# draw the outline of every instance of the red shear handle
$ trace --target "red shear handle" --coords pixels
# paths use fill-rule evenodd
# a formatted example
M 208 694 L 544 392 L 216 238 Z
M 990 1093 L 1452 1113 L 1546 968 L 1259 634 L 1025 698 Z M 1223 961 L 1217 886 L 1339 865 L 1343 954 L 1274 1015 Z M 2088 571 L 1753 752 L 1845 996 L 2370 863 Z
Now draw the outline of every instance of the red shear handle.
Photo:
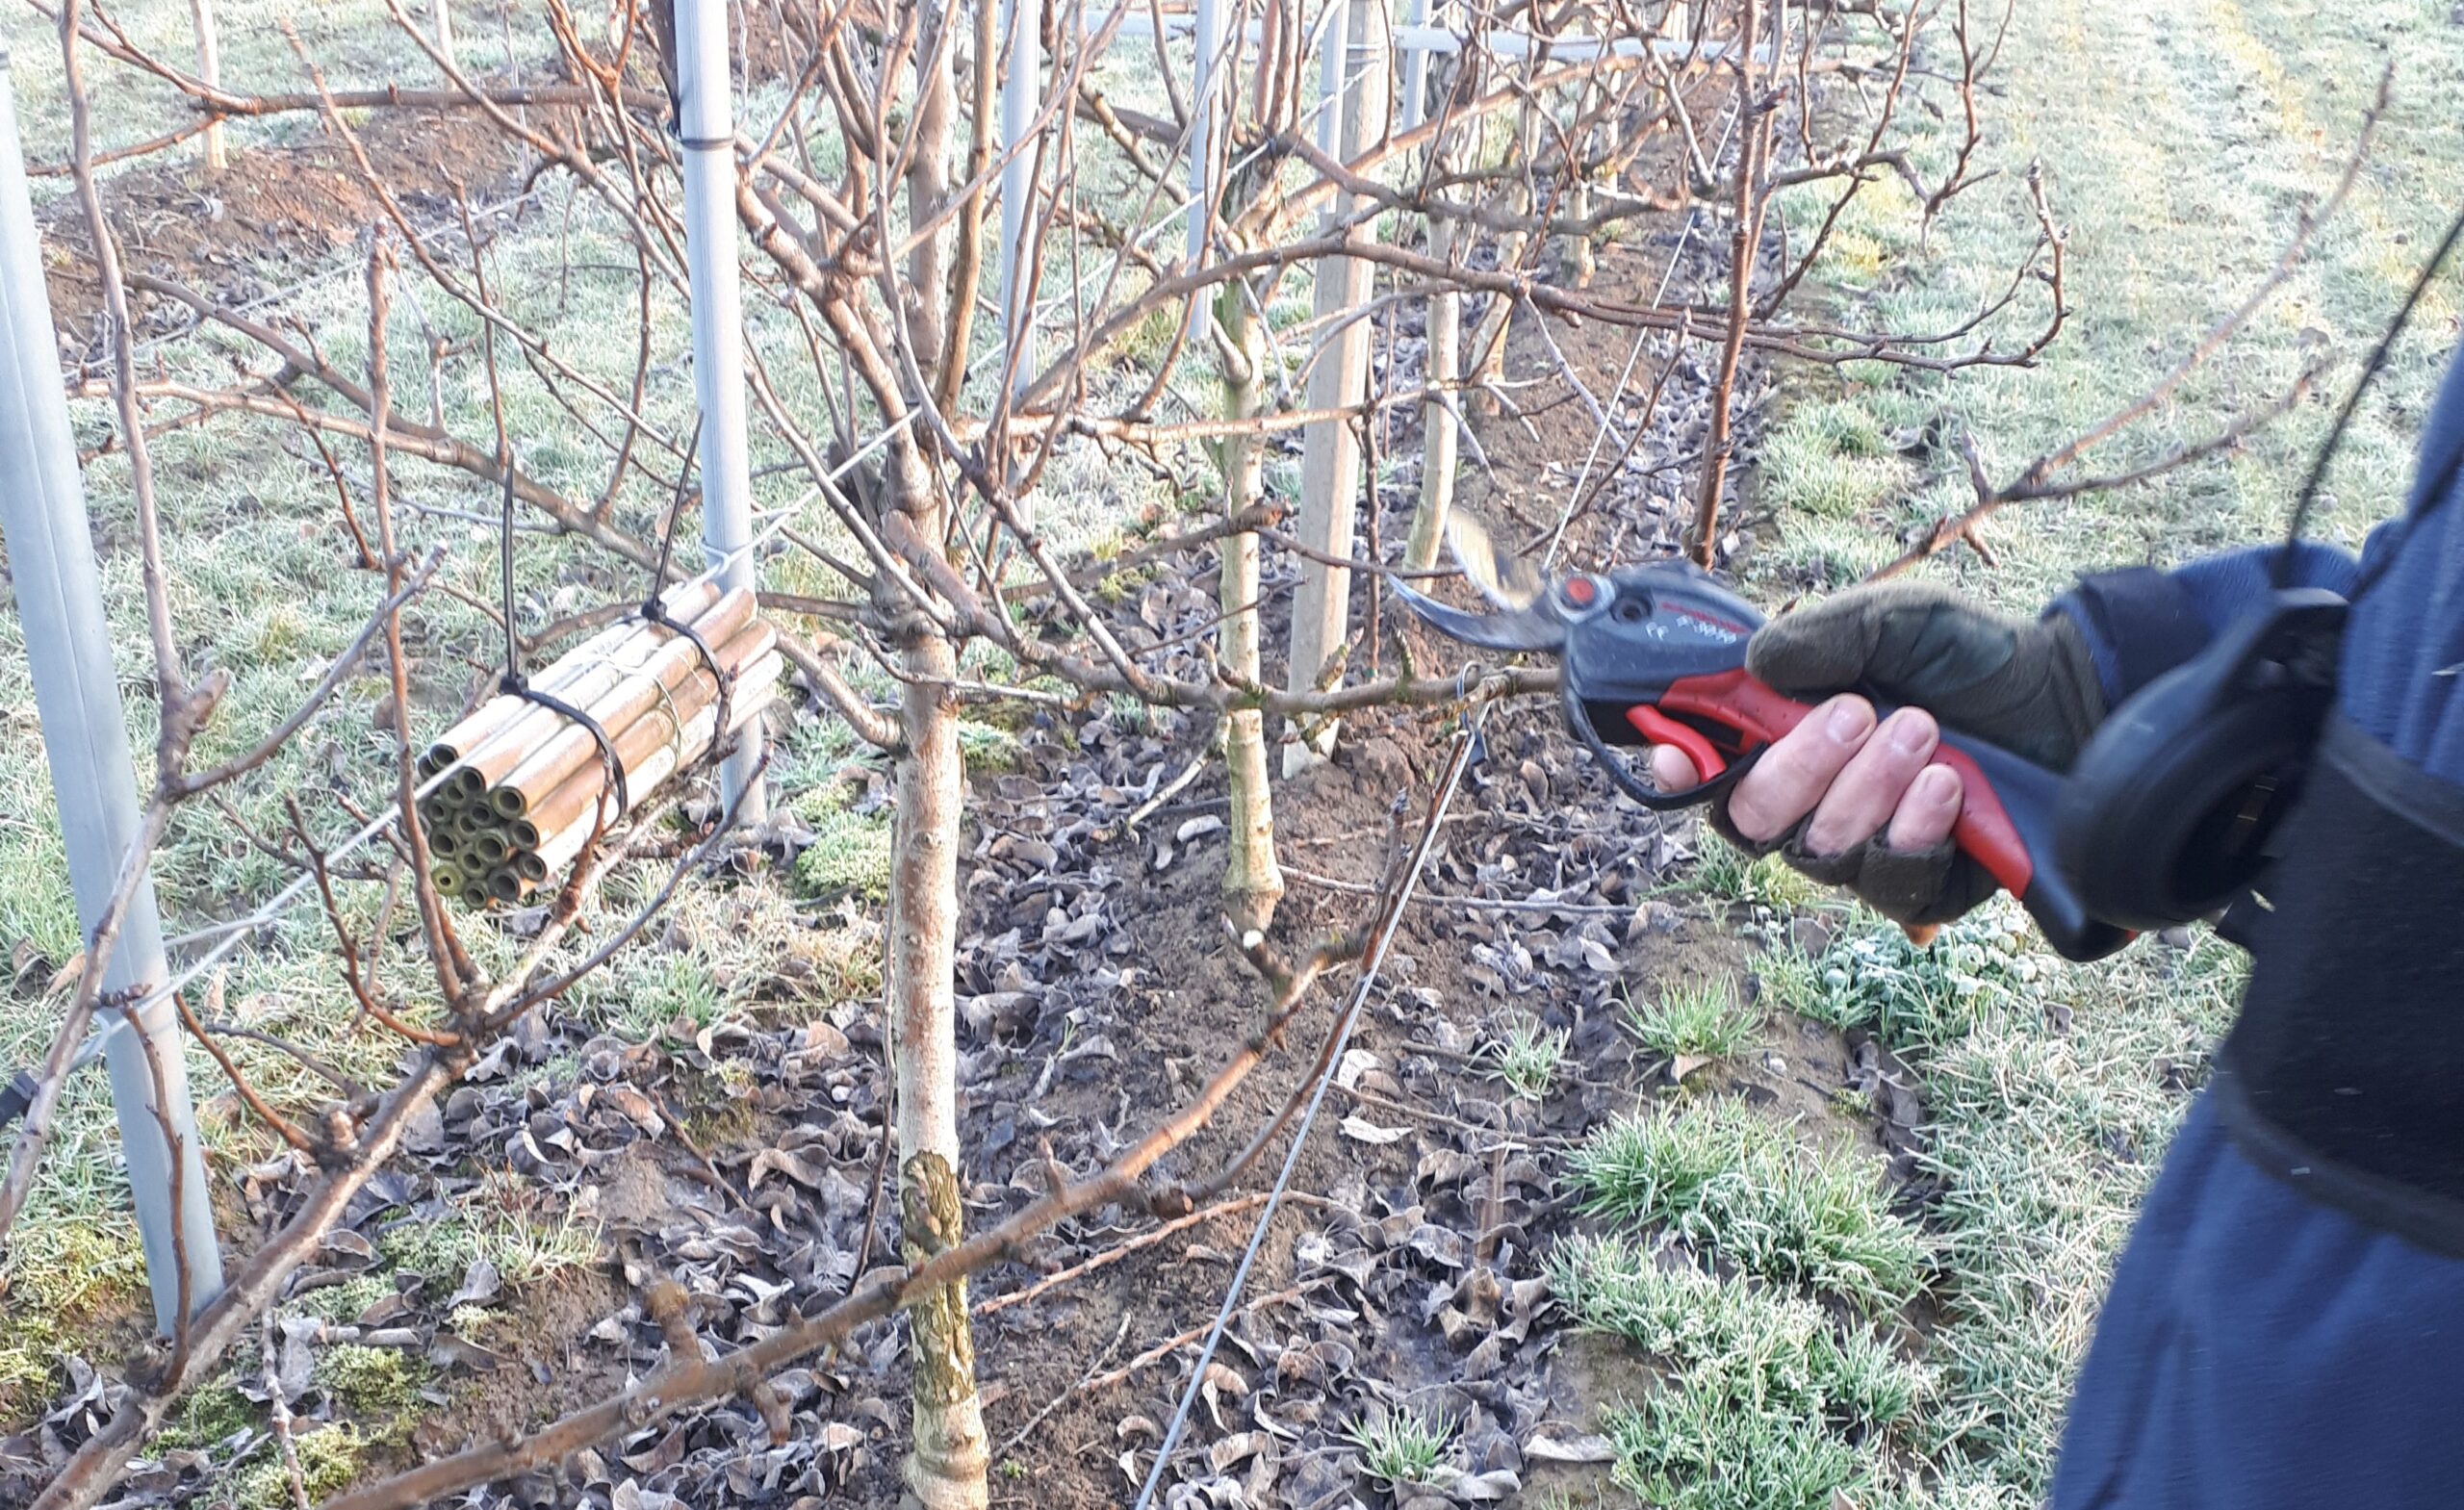
M 2053 816 L 2062 778 L 1998 747 L 1945 729 L 1936 759 L 1957 772 L 1963 786 L 1962 811 L 1953 832 L 1954 842 L 2024 905 L 2056 950 L 2072 960 L 2102 958 L 2128 943 L 2130 933 L 2089 917 L 2075 893 L 2053 863 Z M 1687 754 L 1707 781 L 1726 767 L 1714 745 L 1728 745 L 1740 755 L 1759 750 L 1791 729 L 1811 710 L 1810 705 L 1779 694 L 1739 668 L 1708 677 L 1682 678 L 1672 683 L 1656 704 L 1630 708 L 1627 718 L 1648 741 L 1673 744 Z M 1730 737 L 1705 734 L 1707 724 Z

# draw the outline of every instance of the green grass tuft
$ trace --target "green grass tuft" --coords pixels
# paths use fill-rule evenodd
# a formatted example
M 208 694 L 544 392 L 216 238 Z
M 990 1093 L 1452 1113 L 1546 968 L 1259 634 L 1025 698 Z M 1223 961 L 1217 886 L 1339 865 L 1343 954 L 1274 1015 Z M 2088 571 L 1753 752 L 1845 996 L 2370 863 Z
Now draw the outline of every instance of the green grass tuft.
M 1544 1099 L 1553 1088 L 1561 1069 L 1569 1036 L 1565 1030 L 1550 1030 L 1529 1013 L 1515 1012 L 1508 1014 L 1500 1037 L 1490 1042 L 1486 1050 L 1496 1065 L 1496 1074 L 1519 1096 L 1535 1102 Z
M 1572 1157 L 1573 1172 L 1586 1190 L 1588 1210 L 1626 1222 L 1664 1224 L 1696 1248 L 1772 1283 L 1796 1285 L 1879 1312 L 1903 1304 L 1920 1290 L 1929 1257 L 1927 1241 L 1914 1227 L 1888 1210 L 1875 1164 L 1853 1153 L 1801 1144 L 1793 1128 L 1770 1122 L 1740 1102 L 1725 1099 L 1701 1107 L 1660 1107 L 1619 1121 L 1593 1135 Z
M 1856 519 L 1904 490 L 1912 480 L 1912 469 L 1884 437 L 1882 425 L 1867 409 L 1850 400 L 1804 404 L 1761 447 L 1763 497 L 1768 501 L 1794 514 L 1833 519 Z
M 2010 1002 L 2050 977 L 2052 964 L 2012 909 L 1984 908 L 1945 928 L 1931 945 L 1914 945 L 1901 930 L 1869 917 L 1835 936 L 1818 957 L 1782 948 L 1767 959 L 1762 975 L 1782 1003 L 1808 1018 L 1843 1029 L 1867 1029 L 1895 1050 L 1946 1042 L 1970 1031 L 1982 1011 Z
M 1743 1051 L 1760 1025 L 1760 1015 L 1743 1004 L 1732 976 L 1694 977 L 1630 1006 L 1628 1024 L 1646 1049 L 1672 1060 L 1683 1057 L 1728 1059 Z
M 1664 1510 L 1831 1510 L 1835 1492 L 1861 1498 L 1891 1481 L 1883 1438 L 1911 1416 L 1928 1390 L 1924 1370 L 1898 1358 L 1868 1328 L 1840 1328 L 1815 1302 L 1740 1281 L 1722 1281 L 1682 1261 L 1669 1267 L 1628 1239 L 1578 1240 L 1556 1252 L 1548 1270 L 1553 1292 L 1582 1327 L 1630 1341 L 1669 1373 L 1669 1379 L 1637 1402 L 1616 1405 L 1606 1416 L 1607 1434 L 1619 1452 L 1614 1475 L 1620 1483 Z
M 602 1247 L 600 1230 L 512 1174 L 491 1173 L 464 1196 L 443 1220 L 400 1222 L 386 1230 L 379 1241 L 379 1249 L 393 1265 L 452 1285 L 479 1258 L 490 1261 L 508 1291 L 599 1263 Z
M 1385 1410 L 1357 1419 L 1347 1430 L 1347 1436 L 1362 1454 L 1364 1469 L 1372 1478 L 1389 1485 L 1428 1485 L 1451 1474 L 1452 1465 L 1448 1461 L 1457 1427 L 1453 1422 L 1402 1410 Z
M 1707 828 L 1703 831 L 1702 849 L 1685 885 L 1700 894 L 1719 901 L 1786 909 L 1800 908 L 1816 901 L 1823 893 L 1811 881 L 1786 865 L 1777 855 L 1751 857 Z

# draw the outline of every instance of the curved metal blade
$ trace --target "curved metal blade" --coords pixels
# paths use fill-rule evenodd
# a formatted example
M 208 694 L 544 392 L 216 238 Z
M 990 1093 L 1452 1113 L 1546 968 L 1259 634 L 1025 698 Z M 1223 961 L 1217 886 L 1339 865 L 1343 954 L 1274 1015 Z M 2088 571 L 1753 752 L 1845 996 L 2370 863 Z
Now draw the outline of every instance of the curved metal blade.
M 1531 563 L 1500 550 L 1498 530 L 1475 512 L 1458 507 L 1449 517 L 1446 533 L 1450 550 L 1467 579 L 1493 604 L 1510 613 L 1527 610 L 1542 600 L 1547 583 Z
M 1475 646 L 1501 651 L 1561 652 L 1565 637 L 1565 625 L 1553 615 L 1536 608 L 1499 614 L 1476 614 L 1457 609 L 1429 598 L 1399 581 L 1391 582 L 1391 590 L 1423 621 L 1456 640 Z

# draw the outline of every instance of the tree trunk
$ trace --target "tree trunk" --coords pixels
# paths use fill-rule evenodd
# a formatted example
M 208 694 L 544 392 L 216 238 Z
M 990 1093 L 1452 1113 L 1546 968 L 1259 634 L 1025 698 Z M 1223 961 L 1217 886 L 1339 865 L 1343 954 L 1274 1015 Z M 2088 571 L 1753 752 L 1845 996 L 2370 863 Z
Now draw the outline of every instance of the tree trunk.
M 1500 294 L 1489 298 L 1469 346 L 1473 356 L 1465 373 L 1470 387 L 1469 400 L 1475 412 L 1494 419 L 1501 411 L 1498 396 L 1504 371 L 1507 331 L 1516 302 L 1511 295 Z M 1514 142 L 1509 161 L 1529 162 L 1538 139 L 1536 113 L 1527 101 L 1519 107 L 1513 127 Z M 1531 195 L 1527 182 L 1519 176 L 1510 180 L 1502 199 L 1509 214 L 1535 215 L 1539 202 Z M 1525 232 L 1504 232 L 1497 238 L 1497 266 L 1502 269 L 1519 268 L 1527 237 Z
M 905 649 L 902 722 L 906 748 L 898 762 L 887 960 L 903 1225 L 908 1241 L 935 1251 L 962 1241 L 962 1216 L 955 1173 L 959 1166 L 953 969 L 959 916 L 957 867 L 962 802 L 962 764 L 947 685 L 957 670 L 955 653 L 945 636 L 924 627 Z M 931 1510 L 981 1510 L 988 1500 L 988 1446 L 974 1378 L 972 1339 L 962 1284 L 914 1306 L 910 1315 L 913 1362 L 912 1449 L 906 1463 L 906 1483 L 915 1501 Z M 916 519 L 920 535 L 937 539 L 937 508 Z
M 1697 564 L 1708 570 L 1717 558 L 1719 518 L 1732 447 L 1732 400 L 1750 312 L 1753 269 L 1759 240 L 1762 201 L 1758 190 L 1761 149 L 1769 128 L 1769 117 L 1753 115 L 1755 49 L 1758 36 L 1758 0 L 1744 0 L 1739 26 L 1739 78 L 1736 90 L 1740 141 L 1731 249 L 1730 306 L 1703 449 L 1696 516 L 1688 551 Z
M 1223 725 L 1224 756 L 1230 806 L 1228 852 L 1223 885 L 1227 917 L 1245 934 L 1269 928 L 1284 888 L 1275 854 L 1272 810 L 1262 711 L 1251 708 L 1227 711 Z M 1228 535 L 1221 548 L 1219 597 L 1222 619 L 1219 631 L 1219 658 L 1226 673 L 1246 685 L 1260 682 L 1260 542 L 1253 532 Z M 1227 283 L 1216 305 L 1225 346 L 1225 418 L 1244 421 L 1263 414 L 1267 400 L 1264 342 L 1244 282 Z M 1226 437 L 1220 453 L 1227 514 L 1236 516 L 1262 499 L 1264 447 L 1260 434 L 1245 432 Z
M 962 1279 L 923 1298 L 909 1311 L 912 1342 L 913 1446 L 906 1472 L 909 1491 L 926 1510 L 979 1510 L 988 1504 L 988 1449 L 976 1385 L 966 1283 Z M 922 1153 L 906 1160 L 901 1172 L 902 1257 L 912 1267 L 962 1241 L 962 1210 L 957 1178 L 950 1164 L 936 1154 Z
M 1426 320 L 1425 384 L 1433 388 L 1447 386 L 1449 391 L 1433 394 L 1423 402 L 1423 441 L 1421 492 L 1403 564 L 1410 570 L 1425 570 L 1433 565 L 1450 518 L 1458 462 L 1458 393 L 1450 387 L 1460 378 L 1461 294 L 1441 290 L 1430 295 Z M 1454 242 L 1453 221 L 1434 217 L 1429 224 L 1429 256 L 1435 261 L 1450 263 Z
M 936 1251 L 962 1241 L 957 1106 L 954 968 L 959 911 L 957 865 L 962 810 L 962 765 L 950 685 L 958 671 L 955 646 L 934 625 L 917 622 L 902 646 L 904 751 L 898 762 L 886 975 L 893 1036 L 901 1210 L 907 1244 Z M 904 1467 L 910 1500 L 927 1510 L 982 1510 L 988 1503 L 988 1445 L 975 1381 L 972 1340 L 962 1283 L 926 1297 L 911 1310 L 912 1447 Z M 947 8 L 927 5 L 919 42 L 913 156 L 907 177 L 910 214 L 918 224 L 937 214 L 950 195 L 949 164 L 957 104 L 948 48 L 937 45 L 937 33 L 952 21 Z M 905 322 L 917 367 L 929 382 L 944 361 L 963 363 L 965 352 L 947 350 L 941 300 L 951 275 L 949 233 L 921 240 L 910 253 Z M 912 429 L 891 447 L 891 499 L 927 549 L 940 549 L 949 509 L 937 466 Z
M 1588 231 L 1578 229 L 1567 233 L 1564 250 L 1564 276 L 1569 286 L 1578 289 L 1588 289 L 1596 273 L 1595 250 Z M 1578 181 L 1565 196 L 1565 216 L 1578 225 L 1590 217 L 1593 205 L 1591 188 L 1587 181 Z

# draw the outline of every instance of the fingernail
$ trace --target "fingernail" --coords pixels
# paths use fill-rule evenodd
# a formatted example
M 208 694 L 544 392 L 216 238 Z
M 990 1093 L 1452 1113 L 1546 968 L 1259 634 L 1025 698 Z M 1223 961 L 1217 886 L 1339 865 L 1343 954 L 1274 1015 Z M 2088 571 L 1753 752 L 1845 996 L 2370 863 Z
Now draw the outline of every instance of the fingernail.
M 1935 733 L 1924 720 L 1904 714 L 1894 716 L 1888 735 L 1891 748 L 1899 754 L 1913 755 L 1928 752 L 1935 742 Z
M 1826 732 L 1835 743 L 1852 744 L 1862 738 L 1870 726 L 1870 709 L 1861 699 L 1843 698 L 1833 704 L 1825 724 Z
M 1927 804 L 1937 806 L 1946 806 L 1961 796 L 1962 786 L 1957 773 L 1948 766 L 1934 765 L 1921 772 L 1917 780 L 1917 795 Z

